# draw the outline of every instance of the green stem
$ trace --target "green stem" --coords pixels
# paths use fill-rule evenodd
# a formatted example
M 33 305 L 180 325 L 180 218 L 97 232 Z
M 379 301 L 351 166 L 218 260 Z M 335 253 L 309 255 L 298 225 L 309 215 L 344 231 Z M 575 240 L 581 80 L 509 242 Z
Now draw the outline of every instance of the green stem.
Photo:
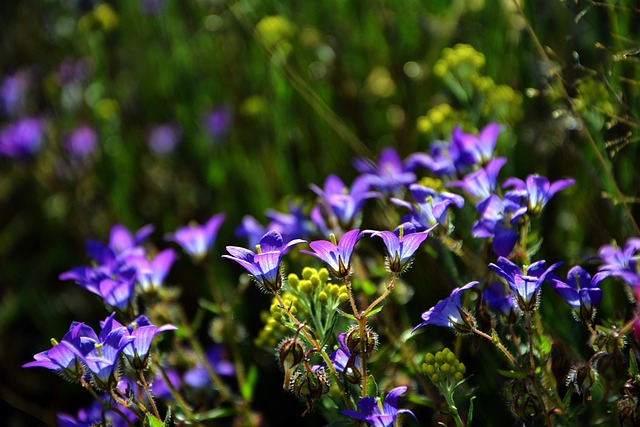
M 464 424 L 459 414 L 457 407 L 453 398 L 453 391 L 448 388 L 444 391 L 443 395 L 447 404 L 449 411 L 451 415 L 454 419 L 457 427 L 464 427 Z
M 201 425 L 195 418 L 189 406 L 180 393 L 173 385 L 170 380 L 165 370 L 158 361 L 156 356 L 154 354 L 153 362 L 160 372 L 162 377 L 170 392 L 172 396 L 176 401 L 184 413 L 187 418 L 196 425 L 201 426 Z
M 138 373 L 142 384 L 148 399 L 153 410 L 155 416 L 158 420 L 162 420 L 160 416 L 154 399 L 151 393 L 146 380 L 142 371 L 140 370 Z
M 495 334 L 493 337 L 475 328 L 472 328 L 471 331 L 476 334 L 490 341 L 497 346 L 500 351 L 505 355 L 516 369 L 520 370 L 520 369 L 513 356 L 508 350 L 500 341 Z
M 534 350 L 532 329 L 531 314 L 529 311 L 525 311 L 525 316 L 528 339 L 529 343 L 530 370 L 530 380 L 534 388 L 543 410 L 545 418 L 545 421 L 548 427 L 552 427 L 553 425 L 549 411 L 547 407 L 545 399 L 539 387 L 537 378 L 535 361 L 534 356 Z

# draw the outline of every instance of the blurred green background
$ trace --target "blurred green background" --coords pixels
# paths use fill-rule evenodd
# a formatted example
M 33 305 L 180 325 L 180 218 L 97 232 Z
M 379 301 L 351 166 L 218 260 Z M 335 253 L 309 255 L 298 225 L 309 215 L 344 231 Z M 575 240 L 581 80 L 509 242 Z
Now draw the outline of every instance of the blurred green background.
M 638 138 L 640 19 L 637 1 L 519 1 L 526 20 L 513 0 L 297 1 L 151 0 L 103 1 L 93 0 L 23 0 L 0 2 L 0 78 L 19 75 L 27 82 L 15 110 L 1 112 L 0 124 L 4 129 L 24 117 L 39 117 L 45 122 L 40 149 L 28 160 L 0 158 L 0 392 L 2 418 L 7 426 L 52 425 L 57 410 L 75 413 L 80 402 L 88 402 L 89 394 L 42 370 L 23 370 L 19 367 L 48 345 L 50 337 L 60 338 L 74 319 L 94 325 L 104 317 L 101 304 L 73 283 L 58 281 L 59 273 L 88 262 L 83 246 L 87 239 L 107 240 L 110 227 L 119 222 L 134 230 L 152 222 L 157 228 L 151 240 L 162 249 L 164 235 L 191 220 L 203 222 L 218 211 L 228 215 L 218 237 L 213 259 L 226 244 L 244 244 L 233 232 L 248 213 L 263 221 L 266 208 L 284 209 L 288 196 L 314 200 L 308 184 L 321 184 L 330 172 L 349 183 L 357 175 L 351 164 L 354 157 L 376 158 L 383 147 L 393 146 L 404 156 L 427 149 L 433 139 L 447 139 L 456 123 L 471 132 L 494 120 L 506 126 L 497 153 L 510 159 L 502 174 L 521 177 L 536 172 L 554 179 L 571 176 L 578 182 L 567 195 L 549 205 L 541 229 L 546 259 L 575 263 L 612 239 L 622 241 L 635 232 L 605 169 L 609 167 L 633 217 L 639 218 Z M 291 396 L 256 393 L 256 408 L 264 412 L 271 426 L 294 420 L 303 409 Z M 187 305 L 205 287 L 197 271 L 183 255 L 168 279 L 184 287 Z M 68 132 L 84 124 L 97 134 L 96 149 L 81 159 L 67 148 Z M 149 137 L 159 124 L 172 126 L 175 145 L 150 146 Z M 445 295 L 418 290 L 413 302 L 417 315 Z M 476 400 L 477 419 L 490 420 L 503 407 L 489 406 L 491 395 Z M 223 262 L 215 268 L 221 279 L 235 284 L 240 270 Z M 271 390 L 280 380 L 274 365 L 259 381 L 260 390 Z M 258 327 L 256 314 L 249 308 L 240 314 L 254 334 Z M 425 281 L 434 263 L 426 259 L 413 277 Z M 268 308 L 268 300 L 253 289 L 248 295 Z M 321 422 L 308 416 L 301 423 Z

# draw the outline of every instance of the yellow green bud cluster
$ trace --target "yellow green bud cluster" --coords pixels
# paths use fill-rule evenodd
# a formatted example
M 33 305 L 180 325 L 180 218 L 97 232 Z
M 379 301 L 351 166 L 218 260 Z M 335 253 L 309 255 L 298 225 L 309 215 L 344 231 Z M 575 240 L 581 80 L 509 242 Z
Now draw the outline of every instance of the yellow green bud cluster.
M 594 110 L 605 116 L 611 116 L 615 114 L 615 109 L 610 100 L 610 95 L 605 85 L 601 82 L 595 79 L 585 79 L 578 84 L 577 91 L 577 97 L 572 101 L 577 111 L 588 110 Z
M 431 353 L 426 354 L 422 368 L 423 372 L 435 385 L 450 384 L 456 384 L 463 380 L 466 369 L 465 365 L 457 359 L 454 353 L 446 347 L 443 351 L 438 351 L 435 355 Z
M 457 44 L 452 48 L 445 48 L 441 56 L 434 65 L 433 71 L 436 76 L 442 77 L 449 73 L 454 74 L 461 78 L 468 78 L 485 65 L 486 60 L 484 54 L 477 51 L 470 45 L 466 44 Z
M 466 117 L 466 113 L 454 110 L 449 104 L 443 103 L 435 106 L 428 110 L 426 114 L 418 117 L 417 122 L 417 131 L 424 134 L 432 134 L 436 137 L 446 139 L 450 136 L 455 126 L 465 121 Z
M 348 295 L 346 286 L 342 285 L 338 285 L 330 282 L 330 275 L 326 268 L 317 269 L 309 267 L 305 267 L 302 271 L 301 278 L 297 275 L 293 273 L 288 276 L 288 282 L 292 293 L 297 292 L 301 297 L 305 297 L 312 302 L 316 301 L 333 309 L 339 304 L 348 300 Z

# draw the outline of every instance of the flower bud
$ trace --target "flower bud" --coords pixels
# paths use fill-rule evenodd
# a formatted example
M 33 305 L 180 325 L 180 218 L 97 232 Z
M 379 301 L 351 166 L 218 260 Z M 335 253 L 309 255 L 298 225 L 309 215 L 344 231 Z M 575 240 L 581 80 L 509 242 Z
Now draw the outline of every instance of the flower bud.
M 344 341 L 351 354 L 362 354 L 362 340 L 365 340 L 364 349 L 367 354 L 371 353 L 377 348 L 378 342 L 378 335 L 367 327 L 364 330 L 364 337 L 361 337 L 361 331 L 359 326 L 352 326 L 346 333 Z
M 284 371 L 284 376 L 283 387 L 285 390 L 289 388 L 290 381 L 294 368 L 304 360 L 305 354 L 304 346 L 295 337 L 283 340 L 278 347 L 278 360 Z
M 325 374 L 323 366 L 313 366 L 310 370 L 298 371 L 293 378 L 291 384 L 291 390 L 297 397 L 309 400 L 315 400 L 328 392 L 330 388 L 329 380 Z

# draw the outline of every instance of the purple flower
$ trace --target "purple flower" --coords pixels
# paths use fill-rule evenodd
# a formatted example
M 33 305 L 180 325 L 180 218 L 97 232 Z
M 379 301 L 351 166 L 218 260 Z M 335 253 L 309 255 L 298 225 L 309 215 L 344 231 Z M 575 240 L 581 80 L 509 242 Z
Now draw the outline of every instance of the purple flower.
M 65 147 L 69 154 L 74 158 L 81 160 L 85 159 L 94 152 L 98 142 L 98 137 L 94 129 L 87 125 L 83 125 L 76 128 L 65 137 Z
M 414 153 L 407 158 L 407 166 L 411 171 L 420 167 L 424 167 L 428 169 L 434 174 L 439 177 L 454 177 L 456 173 L 456 168 L 455 163 L 459 157 L 457 148 L 446 141 L 433 141 L 429 148 L 430 154 L 420 153 Z
M 316 226 L 304 212 L 304 207 L 302 203 L 297 204 L 293 202 L 288 203 L 289 213 L 275 211 L 271 209 L 267 209 L 266 214 L 267 218 L 271 221 L 268 226 L 268 230 L 275 230 L 281 233 L 285 242 L 291 240 L 298 238 L 306 239 L 317 232 Z
M 83 357 L 79 350 L 74 347 L 71 343 L 63 339 L 61 342 L 54 344 L 52 348 L 36 354 L 34 357 L 35 360 L 22 365 L 23 368 L 34 367 L 40 367 L 45 368 L 60 374 L 65 378 L 72 381 L 79 381 L 84 374 L 84 370 L 81 364 Z
M 160 333 L 170 330 L 178 330 L 176 326 L 168 324 L 158 327 L 152 324 L 146 316 L 142 315 L 135 319 L 127 329 L 130 337 L 133 337 L 131 344 L 126 346 L 123 351 L 124 355 L 129 362 L 133 369 L 140 371 L 146 369 L 148 365 L 148 358 L 152 340 Z
M 406 165 L 404 165 L 400 157 L 395 149 L 388 147 L 381 152 L 378 164 L 374 164 L 370 160 L 361 158 L 355 160 L 354 165 L 371 186 L 385 194 L 393 194 L 416 181 L 416 176 L 414 172 L 409 171 Z
M 615 245 L 604 245 L 599 250 L 599 256 L 604 264 L 598 270 L 608 276 L 618 277 L 631 286 L 636 287 L 640 286 L 640 274 L 638 268 L 638 258 L 637 251 L 640 250 L 640 238 L 629 238 L 622 249 Z
M 174 151 L 175 147 L 179 144 L 182 136 L 182 133 L 176 125 L 164 124 L 155 127 L 150 131 L 147 139 L 147 143 L 149 147 L 155 154 L 160 156 L 168 154 Z
M 232 377 L 235 375 L 235 368 L 233 363 L 225 359 L 225 350 L 223 346 L 219 345 L 213 345 L 207 352 L 206 356 L 209 363 L 215 372 L 221 376 Z M 211 377 L 205 367 L 199 362 L 196 365 L 196 366 L 186 371 L 183 378 L 185 384 L 195 389 L 201 389 L 208 386 L 211 382 Z
M 135 259 L 137 274 L 137 280 L 143 292 L 151 293 L 156 292 L 163 285 L 164 281 L 172 266 L 176 258 L 176 253 L 171 249 L 169 248 L 159 252 L 151 261 L 144 257 L 139 257 Z
M 275 293 L 280 290 L 282 283 L 282 276 L 280 268 L 281 258 L 284 253 L 292 246 L 306 242 L 301 239 L 295 239 L 285 244 L 281 235 L 276 231 L 269 231 L 263 236 L 258 245 L 256 245 L 257 253 L 241 247 L 231 246 L 225 247 L 230 255 L 223 255 L 222 257 L 234 260 L 248 271 L 259 286 L 263 289 L 269 292 Z
M 120 224 L 115 224 L 110 231 L 109 247 L 119 254 L 121 254 L 133 251 L 140 247 L 145 239 L 152 233 L 154 229 L 153 225 L 149 224 L 142 227 L 133 234 L 125 227 Z
M 492 263 L 488 265 L 503 279 L 504 279 L 509 286 L 511 291 L 515 296 L 517 302 L 520 309 L 524 311 L 532 311 L 536 306 L 538 294 L 541 286 L 548 274 L 560 266 L 562 262 L 556 263 L 544 270 L 544 267 L 546 262 L 542 260 L 534 263 L 529 266 L 522 269 L 512 262 L 503 257 L 499 257 L 497 265 Z
M 503 316 L 504 319 L 509 323 L 515 322 L 517 315 L 517 310 L 514 299 L 508 286 L 504 283 L 500 281 L 495 281 L 483 291 L 483 299 L 489 306 L 492 310 L 496 311 Z
M 358 228 L 347 232 L 341 237 L 339 242 L 336 246 L 335 238 L 332 234 L 332 242 L 323 240 L 310 242 L 309 245 L 314 252 L 302 250 L 300 251 L 314 256 L 326 263 L 329 269 L 336 277 L 343 278 L 349 276 L 351 271 L 350 266 L 350 259 L 356 244 L 363 234 Z
M 222 106 L 213 109 L 205 114 L 202 118 L 202 125 L 207 135 L 215 141 L 219 141 L 226 136 L 228 132 L 233 119 L 232 111 L 227 106 Z
M 477 204 L 476 208 L 479 213 L 481 218 L 475 222 L 472 228 L 472 236 L 478 238 L 492 238 L 492 246 L 496 255 L 501 256 L 508 256 L 516 245 L 519 236 L 518 231 L 518 219 L 515 215 L 520 211 L 521 207 L 520 202 L 522 198 L 518 195 L 513 193 L 505 194 L 505 199 L 500 199 L 497 195 L 492 194 L 487 198 Z
M 474 203 L 479 203 L 494 194 L 497 187 L 497 179 L 500 170 L 507 161 L 505 158 L 500 157 L 489 161 L 485 167 L 476 170 L 468 174 L 461 180 L 452 181 L 448 185 L 452 187 L 458 187 L 465 191 Z
M 43 119 L 31 117 L 18 120 L 17 122 L 8 125 L 0 130 L 0 156 L 3 156 L 19 160 L 28 160 L 33 158 L 39 152 L 42 147 L 44 140 L 45 123 Z
M 453 290 L 449 297 L 442 300 L 429 310 L 422 314 L 423 321 L 413 329 L 414 333 L 418 328 L 429 325 L 441 326 L 451 328 L 463 333 L 469 332 L 474 322 L 470 315 L 465 312 L 461 305 L 461 300 L 462 292 L 475 286 L 480 282 L 474 281 Z
M 174 233 L 167 236 L 168 240 L 176 242 L 192 257 L 197 260 L 204 258 L 214 243 L 218 230 L 225 218 L 223 213 L 212 216 L 204 225 L 200 226 L 196 224 L 191 224 L 185 227 L 181 227 Z
M 314 184 L 309 186 L 320 198 L 319 203 L 319 207 L 325 224 L 318 224 L 319 227 L 326 225 L 329 230 L 347 230 L 353 228 L 359 221 L 359 214 L 365 201 L 370 198 L 380 197 L 380 193 L 369 190 L 369 181 L 364 177 L 356 178 L 350 189 L 346 187 L 342 180 L 334 175 L 329 175 L 325 181 L 323 190 Z
M 525 213 L 532 217 L 539 215 L 550 199 L 558 192 L 574 184 L 575 180 L 571 179 L 564 179 L 556 181 L 552 183 L 545 177 L 537 175 L 528 175 L 526 182 L 516 178 L 507 179 L 503 184 L 503 188 L 513 187 L 513 190 L 524 192 L 527 207 L 515 215 L 517 217 Z
M 357 355 L 357 353 L 352 353 L 346 345 L 345 342 L 345 333 L 338 334 L 338 348 L 331 353 L 330 360 L 336 371 L 340 373 L 351 382 L 356 383 L 360 381 L 361 377 L 361 364 L 360 359 Z
M 606 277 L 606 273 L 597 273 L 592 279 L 591 275 L 580 266 L 575 266 L 568 272 L 566 282 L 559 279 L 553 275 L 548 279 L 552 286 L 571 307 L 578 316 L 578 318 L 587 321 L 591 320 L 595 309 L 599 304 L 602 298 L 602 290 L 598 287 L 601 280 Z
M 126 420 L 113 411 L 105 409 L 102 403 L 95 400 L 86 408 L 79 409 L 76 416 L 64 413 L 58 413 L 57 416 L 58 427 L 88 427 L 102 424 L 103 416 L 109 426 L 118 427 L 128 427 L 134 424 L 139 420 L 136 414 L 130 409 L 112 402 L 111 405 L 116 408 L 126 417 Z
M 341 410 L 342 414 L 360 421 L 366 422 L 376 427 L 389 427 L 393 426 L 398 415 L 404 413 L 409 413 L 415 418 L 413 412 L 407 409 L 398 409 L 398 398 L 407 391 L 407 387 L 401 386 L 393 389 L 388 393 L 383 402 L 380 402 L 379 398 L 368 397 L 360 399 L 358 403 L 359 412 L 351 410 Z
M 388 231 L 379 231 L 367 230 L 363 233 L 369 233 L 382 239 L 387 249 L 387 264 L 391 272 L 399 273 L 406 270 L 410 266 L 413 256 L 418 249 L 421 243 L 428 237 L 428 233 L 433 229 L 433 227 L 421 232 L 416 232 L 415 226 L 410 223 L 404 223 L 396 228 L 394 232 Z
M 439 224 L 448 229 L 447 213 L 449 206 L 454 205 L 461 209 L 464 204 L 464 199 L 459 195 L 446 192 L 441 192 L 439 195 L 434 189 L 417 184 L 412 184 L 409 189 L 415 201 L 413 204 L 400 199 L 392 198 L 391 201 L 397 205 L 405 207 L 411 211 L 412 215 L 408 219 L 417 229 L 422 231 L 430 229 Z
M 114 319 L 115 313 L 113 313 L 102 322 L 101 321 L 102 329 L 99 336 L 99 342 L 95 343 L 93 350 L 86 355 L 84 359 L 85 365 L 91 375 L 93 384 L 99 389 L 106 392 L 118 386 L 119 378 L 120 374 L 119 370 L 120 356 L 127 346 L 130 345 L 135 338 L 129 334 L 126 328 Z
M 495 123 L 490 123 L 481 130 L 478 136 L 471 134 L 464 133 L 458 125 L 454 130 L 452 136 L 452 145 L 457 146 L 461 154 L 459 160 L 460 164 L 464 166 L 471 167 L 478 165 L 485 165 L 491 160 L 498 137 L 502 131 L 499 125 Z

